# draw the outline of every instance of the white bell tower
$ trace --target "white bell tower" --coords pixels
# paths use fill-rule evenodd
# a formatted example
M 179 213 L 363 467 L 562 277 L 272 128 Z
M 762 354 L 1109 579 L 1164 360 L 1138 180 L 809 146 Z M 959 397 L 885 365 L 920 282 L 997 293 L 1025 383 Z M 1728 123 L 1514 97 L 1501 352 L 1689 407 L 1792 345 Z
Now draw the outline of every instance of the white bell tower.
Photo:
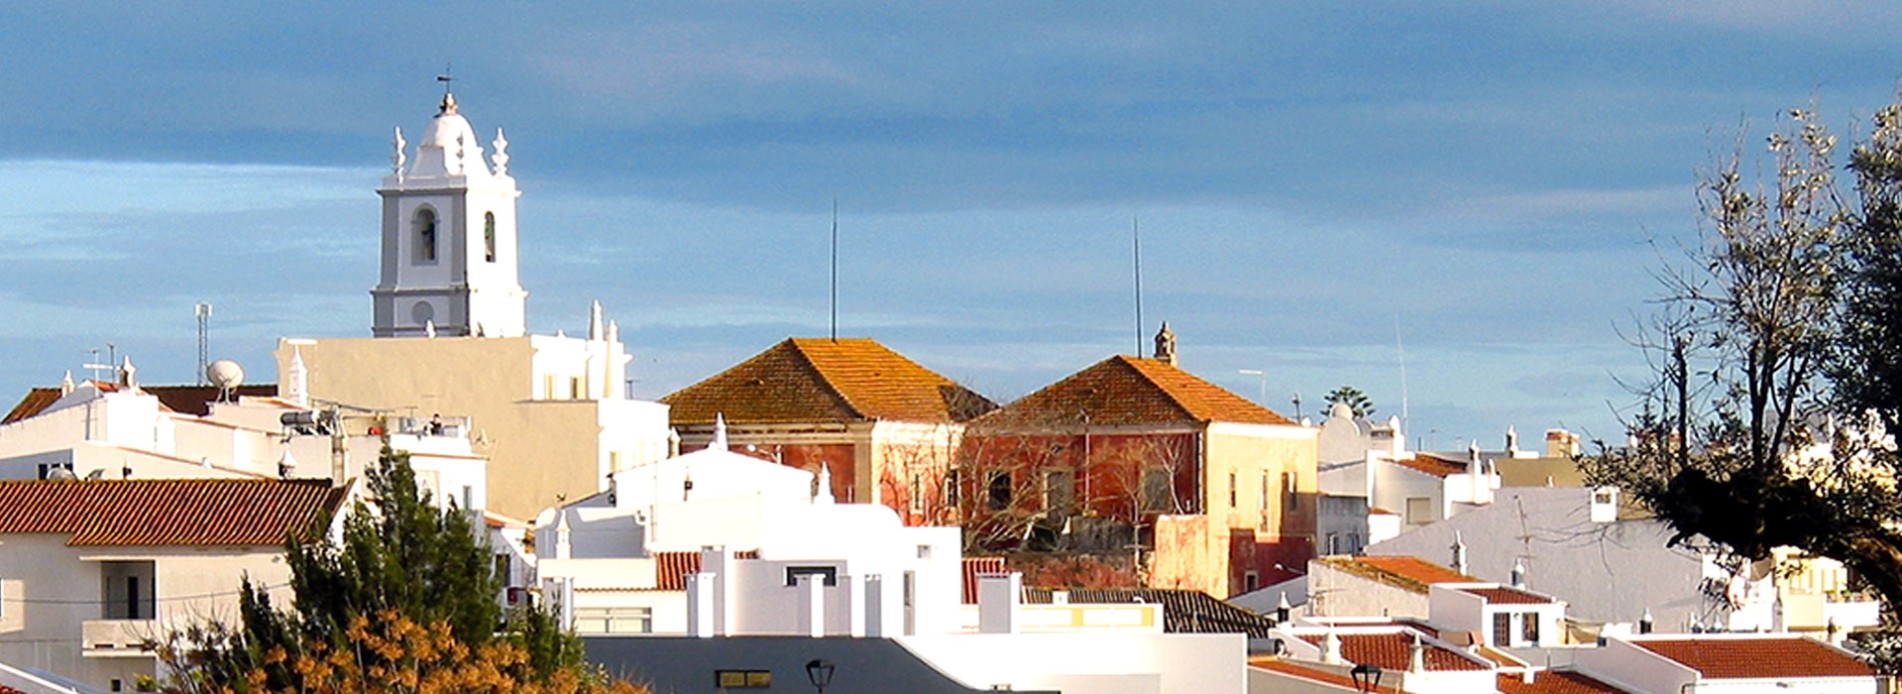
M 373 289 L 374 337 L 468 336 L 515 337 L 525 334 L 525 292 L 518 281 L 516 203 L 520 193 L 508 171 L 507 141 L 499 128 L 492 143 L 496 153 L 487 159 L 468 121 L 459 114 L 454 96 L 446 90 L 439 112 L 416 144 L 414 162 L 409 161 L 401 128 L 396 129 L 391 173 L 377 190 L 383 201 L 381 282 Z

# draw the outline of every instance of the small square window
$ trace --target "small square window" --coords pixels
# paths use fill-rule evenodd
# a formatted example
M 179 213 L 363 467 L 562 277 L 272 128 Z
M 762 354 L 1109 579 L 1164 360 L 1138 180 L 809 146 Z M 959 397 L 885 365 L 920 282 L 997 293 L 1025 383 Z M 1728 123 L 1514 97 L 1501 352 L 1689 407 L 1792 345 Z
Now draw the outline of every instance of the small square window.
M 818 576 L 823 580 L 823 584 L 828 587 L 837 585 L 837 568 L 830 566 L 790 566 L 785 569 L 785 584 L 790 587 L 798 585 L 798 577 L 806 575 Z
M 765 670 L 716 670 L 716 687 L 728 689 L 739 688 L 772 688 L 772 672 Z

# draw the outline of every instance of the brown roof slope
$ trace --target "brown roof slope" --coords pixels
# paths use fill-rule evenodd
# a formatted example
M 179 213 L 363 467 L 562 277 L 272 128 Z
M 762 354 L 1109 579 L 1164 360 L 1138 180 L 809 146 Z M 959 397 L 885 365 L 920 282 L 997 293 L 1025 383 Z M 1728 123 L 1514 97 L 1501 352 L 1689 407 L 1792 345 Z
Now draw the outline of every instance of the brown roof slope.
M 1406 671 L 1410 665 L 1413 634 L 1395 631 L 1379 633 L 1353 633 L 1339 634 L 1342 657 L 1349 662 L 1359 664 L 1371 664 L 1390 671 Z M 1427 671 L 1464 671 L 1489 669 L 1487 665 L 1477 662 L 1436 644 L 1426 642 L 1423 646 L 1423 664 Z M 1304 635 L 1299 638 L 1316 645 L 1324 644 L 1324 634 Z
M 1379 581 L 1417 593 L 1426 594 L 1433 583 L 1484 583 L 1483 579 L 1460 573 L 1452 569 L 1410 556 L 1326 556 L 1314 560 L 1347 573 Z
M 39 533 L 70 534 L 68 546 L 237 545 L 271 545 L 283 542 L 288 532 L 307 538 L 332 516 L 344 499 L 345 488 L 332 488 L 327 480 L 182 479 L 178 480 L 0 481 L 0 533 Z
M 1022 398 L 987 416 L 987 420 L 1007 426 L 1014 424 L 1042 424 L 1078 421 L 1081 413 L 1088 412 L 1090 424 L 1106 426 L 1169 423 L 1194 423 L 1223 422 L 1288 425 L 1294 422 L 1270 410 L 1163 361 L 1119 355 L 1100 362 Z
M 716 375 L 660 399 L 671 406 L 670 418 L 674 424 L 708 424 L 719 414 L 734 423 L 791 423 L 884 420 L 920 422 L 964 421 L 996 408 L 990 400 L 868 338 L 792 338 Z
M 1624 690 L 1576 672 L 1547 670 L 1536 672 L 1532 683 L 1525 682 L 1522 674 L 1500 674 L 1497 679 L 1497 687 L 1503 694 L 1624 694 Z
M 1866 677 L 1875 674 L 1869 666 L 1850 656 L 1812 639 L 1799 637 L 1755 637 L 1733 638 L 1724 637 L 1645 639 L 1632 639 L 1630 643 L 1696 670 L 1705 678 L 1718 679 L 1743 678 Z
M 1181 589 L 1147 589 L 1093 588 L 1089 589 L 1068 589 L 1069 599 L 1072 604 L 1125 604 L 1138 603 L 1159 604 L 1163 606 L 1164 630 L 1168 633 L 1242 633 L 1254 638 L 1267 638 L 1276 624 L 1274 620 L 1221 601 L 1201 591 Z M 1025 588 L 1023 597 L 1026 604 L 1048 604 L 1052 602 L 1052 588 Z
M 209 415 L 209 405 L 220 397 L 220 390 L 214 386 L 179 385 L 175 386 L 141 386 L 140 390 L 155 396 L 166 409 L 175 412 L 202 416 Z M 39 415 L 62 396 L 60 387 L 38 387 L 30 390 L 0 422 L 0 424 L 9 423 Z M 258 397 L 274 396 L 278 393 L 274 384 L 242 385 L 235 390 L 234 396 Z M 122 388 L 117 384 L 94 381 L 103 391 L 111 392 Z

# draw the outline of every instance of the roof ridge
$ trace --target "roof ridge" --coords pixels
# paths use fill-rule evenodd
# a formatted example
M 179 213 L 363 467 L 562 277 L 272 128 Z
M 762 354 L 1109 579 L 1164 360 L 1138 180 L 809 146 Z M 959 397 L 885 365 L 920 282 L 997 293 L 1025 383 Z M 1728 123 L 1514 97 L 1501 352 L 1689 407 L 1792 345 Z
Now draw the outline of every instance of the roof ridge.
M 1165 397 L 1167 401 L 1190 420 L 1199 422 L 1212 421 L 1212 418 L 1205 418 L 1186 405 L 1178 395 L 1170 388 L 1156 379 L 1142 366 L 1137 364 L 1137 360 L 1145 360 L 1140 356 L 1118 354 L 1113 358 L 1133 371 L 1147 384 Z M 1160 365 L 1164 365 L 1179 369 L 1158 360 L 1148 360 Z
M 820 367 L 806 351 L 799 338 L 789 337 L 785 342 L 811 370 L 826 391 L 851 414 L 861 419 L 877 419 L 868 416 L 835 384 L 825 370 Z M 834 344 L 838 343 L 837 337 L 829 340 Z M 876 341 L 868 340 L 867 342 L 877 345 Z

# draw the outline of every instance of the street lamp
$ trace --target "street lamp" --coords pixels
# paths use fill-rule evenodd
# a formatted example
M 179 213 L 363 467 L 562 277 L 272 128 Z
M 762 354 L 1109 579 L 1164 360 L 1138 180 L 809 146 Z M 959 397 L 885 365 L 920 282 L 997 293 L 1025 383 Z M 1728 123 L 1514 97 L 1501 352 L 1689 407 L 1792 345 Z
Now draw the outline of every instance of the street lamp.
M 1350 673 L 1357 691 L 1364 693 L 1373 692 L 1378 689 L 1383 672 L 1381 668 L 1375 665 L 1367 663 L 1362 663 L 1351 669 Z
M 1260 387 L 1258 401 L 1263 407 L 1267 407 L 1266 388 L 1266 375 L 1264 370 L 1258 369 L 1242 369 L 1238 372 L 1243 375 L 1249 375 L 1259 377 Z
M 823 694 L 835 671 L 836 667 L 831 661 L 820 659 L 816 659 L 806 663 L 806 670 L 810 681 L 819 694 Z

